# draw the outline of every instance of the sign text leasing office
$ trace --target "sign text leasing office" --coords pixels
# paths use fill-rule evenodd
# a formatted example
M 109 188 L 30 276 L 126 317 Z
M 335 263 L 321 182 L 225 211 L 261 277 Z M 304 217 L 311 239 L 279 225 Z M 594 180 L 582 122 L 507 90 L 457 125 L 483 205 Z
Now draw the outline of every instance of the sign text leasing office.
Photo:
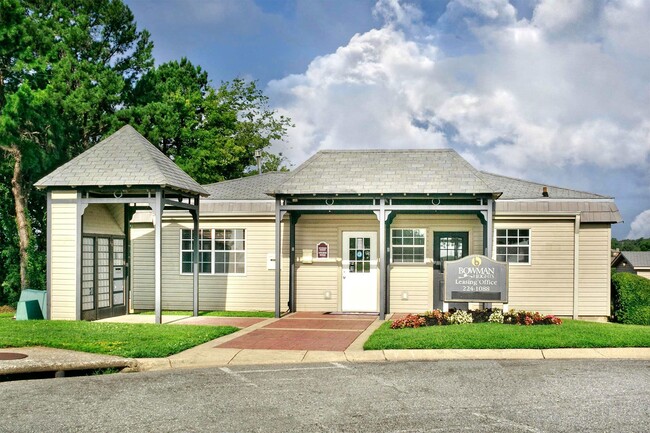
M 508 303 L 508 264 L 492 260 L 486 256 L 478 255 L 471 255 L 455 261 L 444 262 L 445 302 L 495 302 Z

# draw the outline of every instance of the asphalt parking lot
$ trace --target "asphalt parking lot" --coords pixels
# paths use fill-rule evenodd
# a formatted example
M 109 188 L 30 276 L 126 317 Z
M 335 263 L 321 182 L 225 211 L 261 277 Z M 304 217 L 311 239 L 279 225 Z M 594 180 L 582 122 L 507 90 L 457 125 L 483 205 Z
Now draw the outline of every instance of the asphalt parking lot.
M 21 432 L 36 431 L 176 432 L 197 431 L 233 432 L 282 432 L 293 431 L 336 432 L 494 432 L 645 432 L 650 415 L 650 361 L 576 360 L 461 361 L 353 363 L 327 363 L 304 365 L 237 366 L 191 370 L 179 370 L 0 383 L 2 414 L 1 431 Z

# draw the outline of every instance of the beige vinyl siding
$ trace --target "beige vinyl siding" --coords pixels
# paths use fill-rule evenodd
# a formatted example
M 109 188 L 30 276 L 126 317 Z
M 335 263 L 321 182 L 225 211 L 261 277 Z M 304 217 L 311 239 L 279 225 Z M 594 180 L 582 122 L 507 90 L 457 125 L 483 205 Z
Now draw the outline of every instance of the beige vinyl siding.
M 341 289 L 342 234 L 346 231 L 367 231 L 379 233 L 379 223 L 375 215 L 303 215 L 298 221 L 296 228 L 296 252 L 298 260 L 296 266 L 296 305 L 298 311 L 337 311 L 341 309 L 340 297 Z M 390 312 L 422 312 L 433 307 L 433 231 L 469 231 L 470 254 L 481 254 L 483 246 L 483 226 L 476 215 L 407 215 L 396 215 L 390 228 L 421 228 L 426 229 L 425 264 L 392 264 L 390 272 Z M 316 259 L 316 245 L 323 241 L 329 244 L 330 258 L 326 260 Z M 312 250 L 313 264 L 302 263 L 301 259 L 304 249 Z M 408 291 L 408 300 L 402 300 L 402 294 Z
M 77 255 L 78 240 L 77 235 L 77 203 L 57 203 L 53 201 L 51 205 L 51 212 L 49 216 L 51 227 L 51 244 L 50 248 L 51 272 L 50 278 L 51 298 L 51 319 L 58 320 L 75 320 L 77 307 L 76 300 L 77 295 L 76 290 L 78 272 Z M 67 199 L 76 199 L 76 192 L 68 192 L 62 193 L 52 192 L 52 198 Z
M 579 238 L 579 269 L 578 312 L 579 316 L 610 316 L 610 258 L 611 230 L 609 224 L 581 224 Z
M 638 272 L 637 270 L 637 275 L 645 278 L 650 279 L 650 270 L 639 270 Z
M 568 316 L 572 315 L 573 307 L 574 230 L 575 224 L 574 219 L 540 220 L 533 220 L 499 219 L 494 223 L 495 229 L 530 229 L 530 264 L 509 264 L 509 308 L 517 310 L 521 309 L 538 311 L 542 313 Z
M 124 236 L 123 223 L 124 216 L 123 205 L 89 204 L 86 208 L 83 215 L 83 234 L 98 234 L 120 236 Z
M 390 267 L 390 312 L 395 313 L 407 312 L 414 313 L 423 312 L 433 308 L 433 264 L 434 232 L 468 232 L 469 254 L 483 254 L 483 226 L 476 215 L 417 215 L 399 214 L 394 218 L 391 228 L 409 228 L 426 230 L 425 248 L 425 262 L 421 264 L 414 264 L 392 263 Z M 408 300 L 401 298 L 406 291 Z M 390 244 L 390 232 L 387 240 Z
M 275 270 L 267 270 L 267 254 L 275 251 L 274 235 L 275 225 L 272 219 L 260 219 L 222 220 L 203 218 L 200 225 L 201 229 L 221 228 L 246 229 L 246 275 L 221 275 L 199 274 L 199 306 L 201 310 L 275 310 Z M 175 220 L 163 222 L 163 252 L 162 299 L 163 309 L 180 309 L 187 310 L 192 308 L 193 274 L 181 274 L 180 265 L 180 243 L 181 229 L 192 229 L 192 221 Z M 136 310 L 149 310 L 154 308 L 154 231 L 150 224 L 135 224 L 132 229 L 132 308 Z M 281 308 L 285 310 L 288 300 L 288 234 L 284 234 Z
M 418 265 L 391 265 L 390 274 L 390 313 L 421 313 L 431 309 L 433 305 L 433 270 L 432 263 L 426 266 Z M 402 298 L 406 292 L 407 300 Z
M 347 231 L 362 231 L 378 233 L 379 223 L 375 215 L 331 215 L 304 215 L 300 217 L 296 226 L 296 305 L 297 311 L 341 311 L 340 295 L 341 290 L 342 232 Z M 329 259 L 316 259 L 316 247 L 318 243 L 323 241 L 329 244 Z M 313 264 L 302 263 L 302 255 L 304 249 L 312 250 Z M 326 299 L 328 291 L 330 299 Z

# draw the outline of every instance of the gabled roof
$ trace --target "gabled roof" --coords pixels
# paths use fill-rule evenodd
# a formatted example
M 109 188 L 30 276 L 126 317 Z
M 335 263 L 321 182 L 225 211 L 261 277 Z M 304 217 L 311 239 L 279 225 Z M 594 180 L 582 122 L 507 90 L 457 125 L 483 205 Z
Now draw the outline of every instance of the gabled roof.
M 128 187 L 145 186 L 157 186 L 202 195 L 209 195 L 200 185 L 131 126 L 126 125 L 107 138 L 39 180 L 34 186 L 41 188 L 48 187 L 120 186 Z
M 483 180 L 479 172 L 475 169 L 455 151 L 450 149 L 437 149 L 435 150 L 370 150 L 320 151 L 301 165 L 279 186 L 267 190 L 271 195 L 286 194 L 419 194 L 427 193 L 438 194 L 491 194 L 498 196 L 500 192 Z
M 285 180 L 291 174 L 288 172 L 269 172 L 261 174 L 205 185 L 202 187 L 210 194 L 206 200 L 273 200 L 265 191 L 274 189 Z
M 619 255 L 614 259 L 613 265 L 618 264 L 622 258 L 628 261 L 635 269 L 642 268 L 650 268 L 650 251 L 621 251 Z
M 555 199 L 611 199 L 611 197 L 575 190 L 547 185 L 485 172 L 480 172 L 483 178 L 496 189 L 503 193 L 500 197 L 501 200 L 515 199 L 538 199 L 542 200 Z M 546 185 L 548 192 L 548 197 L 544 197 L 541 192 Z

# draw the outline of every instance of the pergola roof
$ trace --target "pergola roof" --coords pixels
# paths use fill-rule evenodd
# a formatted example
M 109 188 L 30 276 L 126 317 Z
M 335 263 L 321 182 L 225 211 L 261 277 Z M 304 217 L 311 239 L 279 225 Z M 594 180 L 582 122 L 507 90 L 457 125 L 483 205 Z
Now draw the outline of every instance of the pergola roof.
M 426 193 L 437 194 L 490 194 L 498 196 L 500 192 L 483 180 L 480 173 L 452 149 L 437 149 L 435 150 L 390 150 L 320 151 L 300 166 L 281 184 L 274 189 L 267 190 L 271 195 L 306 194 L 420 194 Z
M 38 187 L 62 187 L 121 186 L 130 188 L 140 186 L 155 186 L 205 196 L 209 195 L 207 191 L 131 126 L 126 125 L 115 133 L 41 179 L 34 185 Z

